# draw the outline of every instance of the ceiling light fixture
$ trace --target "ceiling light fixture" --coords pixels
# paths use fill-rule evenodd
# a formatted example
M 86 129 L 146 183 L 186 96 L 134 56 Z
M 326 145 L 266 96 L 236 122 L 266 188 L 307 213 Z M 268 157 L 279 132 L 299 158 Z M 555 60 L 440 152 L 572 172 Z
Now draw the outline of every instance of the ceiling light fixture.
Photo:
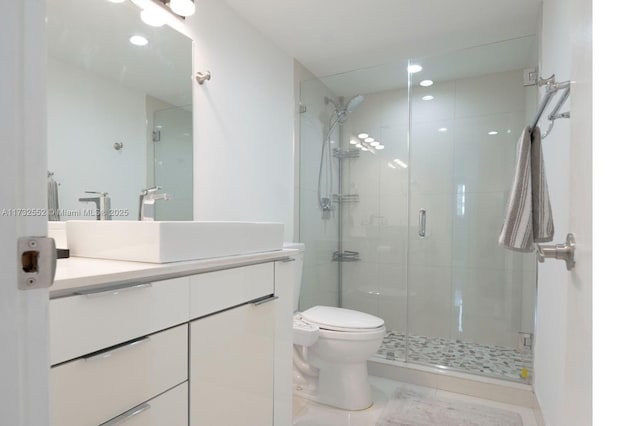
M 407 72 L 410 74 L 413 74 L 422 71 L 422 66 L 417 64 L 410 64 L 407 68 Z
M 434 99 L 434 96 L 430 95 L 426 95 L 422 97 L 422 100 L 429 101 Z
M 195 3 L 191 0 L 169 0 L 169 6 L 174 13 L 183 17 L 192 16 L 195 12 Z
M 426 79 L 421 81 L 420 81 L 419 85 L 423 87 L 428 87 L 433 85 L 435 83 L 431 80 Z
M 160 9 L 152 9 L 148 8 L 141 11 L 140 16 L 141 20 L 146 24 L 153 27 L 160 27 L 164 25 L 165 21 L 164 16 L 160 13 Z
M 368 142 L 373 142 L 375 139 L 371 137 L 368 137 L 364 139 L 364 141 L 370 143 Z
M 447 132 L 448 130 L 448 128 L 444 127 L 442 127 L 437 130 L 440 132 Z
M 359 135 L 358 133 L 358 138 L 363 139 L 367 138 L 370 136 L 366 133 L 360 133 Z
M 489 131 L 488 134 L 491 135 L 496 135 L 499 133 L 496 131 Z

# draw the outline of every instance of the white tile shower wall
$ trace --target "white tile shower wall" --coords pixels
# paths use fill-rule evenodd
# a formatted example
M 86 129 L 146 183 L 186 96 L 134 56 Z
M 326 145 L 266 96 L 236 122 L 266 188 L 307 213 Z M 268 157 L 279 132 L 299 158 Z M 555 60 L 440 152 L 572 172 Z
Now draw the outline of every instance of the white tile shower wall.
M 213 77 L 203 85 L 193 84 L 194 116 L 194 220 L 271 221 L 285 223 L 285 240 L 291 240 L 293 235 L 293 115 L 294 111 L 293 88 L 293 59 L 245 21 L 222 0 L 199 2 L 197 13 L 186 20 L 186 31 L 194 39 L 194 71 L 210 70 Z
M 139 191 L 146 186 L 146 166 L 147 162 L 145 93 L 135 91 L 53 58 L 48 57 L 48 74 L 47 95 L 48 111 L 47 133 L 49 150 L 48 169 L 55 173 L 54 177 L 59 183 L 59 204 L 61 209 L 82 212 L 95 209 L 95 204 L 78 202 L 78 198 L 86 196 L 83 191 L 102 191 L 110 193 L 112 209 L 125 209 L 130 213 L 126 216 L 117 216 L 112 219 L 137 219 Z M 87 214 L 80 217 L 63 216 L 62 219 L 94 219 L 93 215 Z M 117 152 L 113 147 L 114 142 L 123 142 L 126 148 Z M 108 123 L 117 122 L 118 126 L 105 125 L 104 117 L 109 117 Z M 69 125 L 69 118 L 74 119 L 74 126 Z
M 385 149 L 374 155 L 362 151 L 359 159 L 350 161 L 345 169 L 348 192 L 360 194 L 360 202 L 346 208 L 344 238 L 345 249 L 359 250 L 363 261 L 346 265 L 343 280 L 345 306 L 379 315 L 385 319 L 390 329 L 405 331 L 405 310 L 409 310 L 409 332 L 413 334 L 467 339 L 482 343 L 515 347 L 518 331 L 533 331 L 533 306 L 532 289 L 535 284 L 535 275 L 530 266 L 525 267 L 528 257 L 500 249 L 497 244 L 507 194 L 511 184 L 516 143 L 524 123 L 527 95 L 522 83 L 522 70 L 517 70 L 460 80 L 438 83 L 428 88 L 418 88 L 413 92 L 412 139 L 411 205 L 408 210 L 408 189 L 407 170 L 395 164 L 395 170 L 387 165 L 397 158 L 408 165 L 406 91 L 402 89 L 366 94 L 365 101 L 351 116 L 345 127 L 352 136 L 364 131 L 384 143 Z M 427 209 L 427 239 L 416 237 L 418 208 Z M 424 102 L 421 98 L 426 94 L 434 94 L 435 100 Z M 498 135 L 488 135 L 491 130 L 499 131 Z M 404 252 L 409 237 L 409 253 Z M 407 219 L 410 223 L 410 233 L 406 229 Z

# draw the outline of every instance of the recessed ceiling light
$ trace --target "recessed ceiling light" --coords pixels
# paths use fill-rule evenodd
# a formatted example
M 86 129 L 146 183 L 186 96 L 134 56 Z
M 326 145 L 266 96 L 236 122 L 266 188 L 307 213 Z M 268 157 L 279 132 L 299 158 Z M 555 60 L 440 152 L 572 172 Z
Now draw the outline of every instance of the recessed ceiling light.
M 350 142 L 350 144 L 354 145 L 358 144 L 358 141 L 353 139 L 351 139 Z
M 447 132 L 448 130 L 448 128 L 444 127 L 442 127 L 437 130 L 440 132 Z
M 153 27 L 160 27 L 164 25 L 165 21 L 164 17 L 158 10 L 154 10 L 149 8 L 150 9 L 145 9 L 141 11 L 140 16 L 141 20 L 146 24 Z
M 374 141 L 369 144 L 374 147 L 380 145 L 380 142 L 376 141 Z
M 496 135 L 499 133 L 496 131 L 489 131 L 488 134 L 491 135 Z
M 384 145 L 380 144 L 380 145 L 375 146 L 375 149 L 380 150 L 384 149 Z
M 430 95 L 426 95 L 422 97 L 422 100 L 429 101 L 434 99 L 434 96 Z
M 354 146 L 356 146 L 356 148 L 361 148 L 364 146 L 362 144 L 358 143 Z
M 137 46 L 144 46 L 148 44 L 148 40 L 144 37 L 140 35 L 134 35 L 129 38 L 130 43 L 131 43 Z
M 368 137 L 363 140 L 366 142 L 373 142 L 375 139 L 371 137 Z
M 422 71 L 422 66 L 417 64 L 412 64 L 407 67 L 407 72 L 410 74 L 416 73 Z
M 367 138 L 369 135 L 366 133 L 360 133 L 359 135 L 358 133 L 358 138 L 363 139 Z
M 419 82 L 420 86 L 424 87 L 428 87 L 433 85 L 435 83 L 431 80 L 426 79 Z

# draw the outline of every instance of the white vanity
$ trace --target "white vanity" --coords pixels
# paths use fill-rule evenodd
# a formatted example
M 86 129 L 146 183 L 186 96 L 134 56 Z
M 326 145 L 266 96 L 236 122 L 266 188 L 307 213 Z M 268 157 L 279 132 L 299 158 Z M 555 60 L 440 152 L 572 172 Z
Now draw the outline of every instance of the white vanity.
M 55 283 L 51 289 L 50 317 L 51 349 L 51 425 L 56 426 L 88 426 L 124 424 L 134 426 L 209 426 L 213 425 L 286 426 L 291 425 L 291 323 L 293 268 L 289 249 L 263 253 L 159 264 L 80 258 L 60 259 Z

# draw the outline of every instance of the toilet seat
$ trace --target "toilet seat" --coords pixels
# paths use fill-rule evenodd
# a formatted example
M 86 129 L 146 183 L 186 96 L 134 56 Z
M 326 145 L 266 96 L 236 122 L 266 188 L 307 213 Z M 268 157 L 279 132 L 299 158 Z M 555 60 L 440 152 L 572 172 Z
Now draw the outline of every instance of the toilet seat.
M 300 316 L 308 323 L 316 324 L 320 329 L 332 331 L 357 333 L 374 331 L 384 327 L 384 320 L 372 315 L 348 309 L 324 306 L 315 306 L 300 313 Z

